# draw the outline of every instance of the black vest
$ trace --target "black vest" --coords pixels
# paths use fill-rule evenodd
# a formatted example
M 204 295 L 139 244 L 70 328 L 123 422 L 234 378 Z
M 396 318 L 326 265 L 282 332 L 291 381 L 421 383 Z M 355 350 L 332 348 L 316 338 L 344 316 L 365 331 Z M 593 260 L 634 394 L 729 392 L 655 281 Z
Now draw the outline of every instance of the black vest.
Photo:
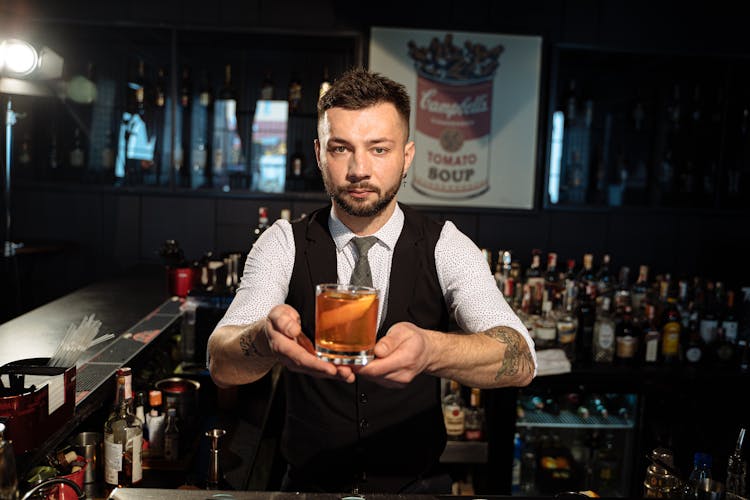
M 405 389 L 388 389 L 362 378 L 352 384 L 302 375 L 286 370 L 285 377 L 287 415 L 282 440 L 282 450 L 289 464 L 327 490 L 345 491 L 354 476 L 363 472 L 370 476 L 419 476 L 437 464 L 445 445 L 445 431 L 441 407 L 439 378 L 420 374 Z M 442 225 L 401 204 L 405 217 L 404 226 L 393 252 L 386 315 L 377 337 L 382 337 L 395 322 L 408 321 L 424 328 L 445 331 L 448 326 L 448 312 L 438 279 L 434 258 L 434 250 L 442 229 Z M 296 251 L 287 302 L 300 312 L 303 332 L 314 342 L 315 301 L 314 288 L 317 283 L 337 283 L 336 248 L 328 228 L 330 205 L 292 224 Z

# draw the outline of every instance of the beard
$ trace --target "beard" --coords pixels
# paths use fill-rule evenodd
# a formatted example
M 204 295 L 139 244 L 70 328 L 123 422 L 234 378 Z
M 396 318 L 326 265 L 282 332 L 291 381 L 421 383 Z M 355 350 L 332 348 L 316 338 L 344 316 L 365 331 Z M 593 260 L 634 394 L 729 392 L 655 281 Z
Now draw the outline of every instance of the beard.
M 383 211 L 391 202 L 399 191 L 401 184 L 400 178 L 403 177 L 403 168 L 402 173 L 397 182 L 388 188 L 384 193 L 378 188 L 366 182 L 353 183 L 343 186 L 334 186 L 329 178 L 325 174 L 323 177 L 326 192 L 341 209 L 346 213 L 353 216 L 364 217 L 372 217 Z M 368 189 L 378 197 L 374 201 L 354 199 L 348 195 L 348 189 Z

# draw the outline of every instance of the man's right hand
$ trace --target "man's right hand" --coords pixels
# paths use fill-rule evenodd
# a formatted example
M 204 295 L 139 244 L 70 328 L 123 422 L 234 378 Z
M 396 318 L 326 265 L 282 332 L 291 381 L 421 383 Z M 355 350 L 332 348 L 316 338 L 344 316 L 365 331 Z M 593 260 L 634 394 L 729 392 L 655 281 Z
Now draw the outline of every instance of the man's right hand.
M 353 383 L 356 377 L 349 366 L 335 365 L 317 358 L 313 344 L 302 331 L 299 313 L 292 307 L 286 304 L 282 304 L 274 307 L 269 313 L 265 321 L 263 330 L 270 348 L 279 361 L 290 370 L 319 378 L 329 378 L 342 380 L 348 383 Z

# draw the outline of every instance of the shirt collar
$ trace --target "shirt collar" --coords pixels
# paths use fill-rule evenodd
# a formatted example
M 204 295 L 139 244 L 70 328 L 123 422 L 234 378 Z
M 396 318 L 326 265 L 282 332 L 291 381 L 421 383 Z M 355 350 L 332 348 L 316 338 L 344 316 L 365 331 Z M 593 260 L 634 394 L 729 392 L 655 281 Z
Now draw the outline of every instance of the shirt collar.
M 383 227 L 373 234 L 382 243 L 390 250 L 394 248 L 402 230 L 404 222 L 404 215 L 400 205 L 396 204 L 395 210 L 390 218 Z M 329 229 L 335 244 L 339 253 L 356 236 L 336 215 L 331 206 L 330 216 L 328 221 Z

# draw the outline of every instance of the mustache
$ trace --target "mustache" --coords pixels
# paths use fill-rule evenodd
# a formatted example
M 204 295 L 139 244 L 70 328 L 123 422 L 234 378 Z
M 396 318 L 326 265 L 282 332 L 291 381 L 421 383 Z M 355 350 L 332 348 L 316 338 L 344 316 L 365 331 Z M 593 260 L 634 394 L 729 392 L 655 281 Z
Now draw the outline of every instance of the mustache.
M 345 186 L 339 187 L 339 192 L 345 192 L 352 189 L 361 189 L 373 191 L 379 193 L 381 189 L 367 182 L 358 182 L 356 183 L 351 183 Z

